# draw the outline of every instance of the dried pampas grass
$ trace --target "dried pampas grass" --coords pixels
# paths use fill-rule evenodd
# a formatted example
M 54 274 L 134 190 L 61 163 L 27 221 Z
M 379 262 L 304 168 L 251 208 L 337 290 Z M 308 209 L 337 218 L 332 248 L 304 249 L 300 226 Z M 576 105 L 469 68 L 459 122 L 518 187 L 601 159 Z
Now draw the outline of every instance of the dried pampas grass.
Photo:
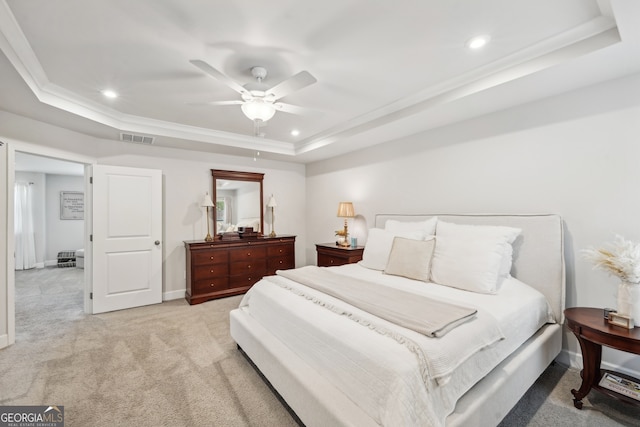
M 594 263 L 594 268 L 600 269 L 620 278 L 622 280 L 631 284 L 640 285 L 640 243 L 636 243 L 624 239 L 621 235 L 616 235 L 614 241 L 608 245 L 608 248 L 603 248 L 599 249 L 589 248 L 581 251 L 585 259 Z

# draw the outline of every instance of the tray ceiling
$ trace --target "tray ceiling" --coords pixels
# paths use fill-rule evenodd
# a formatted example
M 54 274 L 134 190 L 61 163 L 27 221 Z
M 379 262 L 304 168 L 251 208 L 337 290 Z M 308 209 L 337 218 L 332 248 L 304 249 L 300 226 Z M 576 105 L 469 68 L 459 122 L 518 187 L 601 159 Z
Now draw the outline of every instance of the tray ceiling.
M 638 71 L 637 38 L 631 25 L 640 18 L 639 8 L 631 1 L 561 0 L 482 0 L 428 0 L 400 2 L 327 0 L 322 2 L 271 1 L 91 0 L 8 0 L 0 2 L 0 90 L 8 95 L 0 98 L 1 109 L 99 137 L 117 140 L 124 133 L 153 137 L 153 145 L 246 155 L 259 151 L 266 157 L 305 162 L 326 158 Z M 251 67 L 262 66 L 269 72 L 263 82 L 269 88 L 305 69 L 318 81 L 286 96 L 280 101 L 302 107 L 302 115 L 279 111 L 258 131 L 237 105 L 207 105 L 212 101 L 240 100 L 239 94 L 188 61 L 203 60 L 242 86 L 253 81 Z M 490 35 L 490 43 L 474 52 L 464 44 L 476 35 Z M 120 95 L 113 100 L 102 95 L 101 90 L 112 89 Z

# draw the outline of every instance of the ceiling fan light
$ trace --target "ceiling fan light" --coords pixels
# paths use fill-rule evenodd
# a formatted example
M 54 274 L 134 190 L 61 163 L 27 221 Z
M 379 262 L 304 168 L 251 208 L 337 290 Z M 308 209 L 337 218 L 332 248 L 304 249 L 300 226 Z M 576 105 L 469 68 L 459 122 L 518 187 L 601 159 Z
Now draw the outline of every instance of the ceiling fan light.
M 276 111 L 276 110 L 273 104 L 265 102 L 263 100 L 255 98 L 242 104 L 241 108 L 246 117 L 254 121 L 256 120 L 267 121 L 273 117 Z

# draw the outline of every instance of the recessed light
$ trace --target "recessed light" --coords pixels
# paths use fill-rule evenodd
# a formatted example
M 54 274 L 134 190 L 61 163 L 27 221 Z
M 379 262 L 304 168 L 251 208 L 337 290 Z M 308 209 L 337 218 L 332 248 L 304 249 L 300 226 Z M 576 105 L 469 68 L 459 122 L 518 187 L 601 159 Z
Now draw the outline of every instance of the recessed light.
M 108 89 L 104 89 L 106 90 L 102 90 L 101 92 L 105 97 L 113 99 L 118 97 L 118 95 L 115 91 Z
M 466 42 L 466 46 L 470 49 L 477 49 L 481 48 L 487 44 L 490 40 L 491 39 L 489 35 L 479 35 L 481 36 L 477 36 L 470 39 Z
M 290 134 L 295 137 L 295 136 L 299 136 L 300 132 L 298 129 L 295 129 L 291 130 Z

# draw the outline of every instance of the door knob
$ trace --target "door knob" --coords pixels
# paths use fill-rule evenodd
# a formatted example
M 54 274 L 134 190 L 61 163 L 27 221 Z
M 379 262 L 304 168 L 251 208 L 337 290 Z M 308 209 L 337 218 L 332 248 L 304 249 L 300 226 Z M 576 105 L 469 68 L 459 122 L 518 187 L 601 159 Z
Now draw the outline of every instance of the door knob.
M 158 240 L 157 240 L 153 243 L 157 246 L 158 245 L 160 245 L 160 241 Z

